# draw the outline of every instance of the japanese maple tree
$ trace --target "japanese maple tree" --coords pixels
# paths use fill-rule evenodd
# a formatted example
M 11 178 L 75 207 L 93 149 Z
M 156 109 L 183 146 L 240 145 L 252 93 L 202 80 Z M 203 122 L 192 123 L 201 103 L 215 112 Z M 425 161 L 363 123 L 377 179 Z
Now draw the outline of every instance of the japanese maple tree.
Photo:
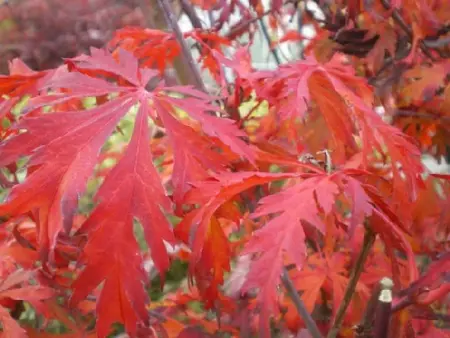
M 448 158 L 450 129 L 450 2 L 441 0 L 353 1 L 179 1 L 179 6 L 192 24 L 192 29 L 182 32 L 170 1 L 158 0 L 158 11 L 164 14 L 169 31 L 131 26 L 117 31 L 109 44 L 76 57 L 64 59 L 59 67 L 36 71 L 17 58 L 10 62 L 10 75 L 0 77 L 0 138 L 1 196 L 0 321 L 4 337 L 46 337 L 53 333 L 69 337 L 106 337 L 123 332 L 132 337 L 416 337 L 448 337 L 450 276 L 450 175 L 431 172 L 423 163 L 423 155 Z M 256 43 L 258 26 L 262 29 L 277 67 L 273 70 L 256 70 L 250 45 Z M 192 85 L 169 85 L 164 82 L 167 70 L 183 57 Z M 298 48 L 288 58 L 281 57 L 286 45 Z M 197 15 L 203 10 L 210 14 L 208 27 Z M 314 28 L 314 37 L 308 37 L 304 27 Z M 232 19 L 236 13 L 242 18 L 236 23 Z

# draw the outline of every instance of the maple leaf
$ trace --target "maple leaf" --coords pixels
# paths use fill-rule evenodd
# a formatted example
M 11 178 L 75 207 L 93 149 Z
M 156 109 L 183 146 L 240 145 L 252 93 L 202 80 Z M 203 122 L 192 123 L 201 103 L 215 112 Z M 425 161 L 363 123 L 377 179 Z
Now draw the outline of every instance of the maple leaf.
M 272 48 L 276 47 L 279 44 L 286 42 L 296 42 L 301 41 L 305 39 L 305 36 L 301 34 L 296 30 L 288 30 L 280 39 L 274 42 L 272 42 Z
M 226 79 L 222 73 L 222 70 L 220 69 L 220 65 L 216 56 L 218 54 L 222 54 L 222 46 L 226 47 L 231 46 L 231 42 L 228 38 L 220 36 L 216 33 L 212 32 L 203 32 L 199 30 L 195 30 L 186 34 L 184 36 L 193 38 L 196 42 L 200 44 L 202 48 L 199 56 L 199 60 L 201 63 L 203 68 L 208 70 L 214 78 L 218 83 L 226 83 Z
M 120 50 L 120 48 L 130 51 L 141 61 L 143 66 L 154 67 L 158 69 L 162 75 L 168 65 L 172 64 L 181 51 L 181 47 L 172 33 L 146 28 L 128 27 L 117 31 L 114 36 L 109 45 L 113 47 L 120 47 L 116 51 Z M 221 46 L 231 46 L 231 41 L 225 37 L 221 36 L 214 32 L 207 32 L 199 30 L 194 30 L 184 34 L 184 38 L 193 38 L 201 47 L 201 52 L 198 59 L 201 63 L 203 68 L 208 70 L 214 78 L 221 82 L 219 65 L 212 51 L 221 52 Z
M 0 93 L 3 95 L 7 95 L 11 97 L 20 97 L 24 95 L 36 95 L 44 83 L 53 76 L 54 70 L 36 72 L 32 70 L 19 59 L 15 59 L 9 64 L 10 76 L 0 75 Z
M 204 288 L 199 287 L 205 300 L 211 304 L 217 295 L 217 287 L 224 282 L 224 273 L 229 270 L 230 252 L 229 243 L 215 216 L 220 207 L 240 193 L 252 187 L 295 176 L 298 174 L 286 174 L 251 172 L 228 173 L 224 172 L 207 181 L 194 183 L 195 189 L 191 190 L 186 197 L 185 202 L 189 204 L 198 204 L 203 206 L 195 209 L 185 216 L 175 229 L 176 236 L 189 244 L 192 251 L 190 259 L 190 274 L 203 276 L 199 280 L 207 280 L 208 287 Z
M 450 254 L 448 252 L 444 254 L 436 261 L 430 264 L 426 273 L 418 279 L 413 282 L 408 288 L 401 290 L 398 294 L 399 297 L 408 297 L 407 301 L 410 300 L 419 304 L 430 304 L 435 301 L 440 300 L 450 292 L 450 283 L 448 282 L 450 262 Z
M 401 99 L 402 99 L 401 106 L 407 106 L 411 103 L 418 106 L 422 105 L 424 102 L 429 101 L 436 95 L 436 91 L 443 85 L 446 78 L 450 72 L 450 61 L 444 60 L 444 61 L 435 63 L 430 66 L 417 66 L 406 71 L 403 75 L 403 85 L 400 91 Z
M 198 182 L 194 183 L 195 189 L 190 192 L 184 201 L 189 204 L 202 204 L 201 208 L 195 210 L 196 215 L 193 217 L 192 222 L 181 222 L 182 226 L 192 224 L 188 228 L 192 233 L 190 237 L 182 236 L 184 239 L 188 238 L 192 242 L 193 258 L 194 262 L 198 257 L 202 250 L 202 243 L 207 230 L 207 225 L 211 217 L 219 208 L 219 207 L 238 194 L 254 186 L 259 185 L 286 178 L 294 177 L 298 174 L 285 173 L 287 174 L 253 172 L 225 173 L 219 175 L 215 175 L 214 179 L 202 182 Z M 182 232 L 186 233 L 186 227 Z
M 330 175 L 322 173 L 309 176 L 300 182 L 273 195 L 267 196 L 260 200 L 259 205 L 252 217 L 276 215 L 261 228 L 256 231 L 244 248 L 242 255 L 252 254 L 256 255 L 242 290 L 247 291 L 254 288 L 259 288 L 258 300 L 261 310 L 261 319 L 260 323 L 261 335 L 267 336 L 270 316 L 278 314 L 277 301 L 277 289 L 284 264 L 293 261 L 299 270 L 303 267 L 307 254 L 305 241 L 307 237 L 306 230 L 312 229 L 321 234 L 326 235 L 326 227 L 324 216 L 334 212 L 335 204 L 338 195 L 342 193 L 346 194 L 353 204 L 351 225 L 348 232 L 358 223 L 362 222 L 366 217 L 370 217 L 370 225 L 389 247 L 403 250 L 407 255 L 411 270 L 410 279 L 415 280 L 417 272 L 414 260 L 414 256 L 402 230 L 402 226 L 389 208 L 370 186 L 363 185 L 352 176 L 362 175 L 362 171 L 348 170 L 336 172 Z
M 162 121 L 166 127 L 168 137 L 174 145 L 184 143 L 183 147 L 173 147 L 174 164 L 172 180 L 175 187 L 174 196 L 174 201 L 180 206 L 183 197 L 191 187 L 190 182 L 198 182 L 208 178 L 208 169 L 217 172 L 224 169 L 227 164 L 226 159 L 217 152 L 213 150 L 211 141 L 193 129 L 180 123 L 177 119 L 170 115 L 162 116 Z
M 337 252 L 331 256 L 327 255 L 315 254 L 308 257 L 308 261 L 303 270 L 294 272 L 292 278 L 298 290 L 303 291 L 302 298 L 308 311 L 312 313 L 319 299 L 321 290 L 324 290 L 327 295 L 331 300 L 333 314 L 334 316 L 343 298 L 349 279 L 347 270 L 348 258 L 344 253 Z M 346 315 L 354 319 L 351 322 L 359 320 L 364 307 L 361 306 L 368 300 L 370 294 L 368 288 L 362 283 L 358 281 L 356 292 L 356 296 L 359 302 L 354 299 L 351 309 Z
M 345 68 L 339 67 L 333 67 L 329 72 L 328 79 L 335 89 L 342 97 L 348 107 L 348 113 L 352 114 L 361 128 L 362 148 L 365 160 L 364 167 L 368 167 L 367 160 L 375 149 L 381 154 L 388 153 L 391 158 L 390 169 L 393 179 L 394 200 L 399 206 L 402 202 L 407 204 L 413 202 L 417 197 L 417 190 L 424 187 L 421 175 L 424 170 L 421 160 L 421 155 L 419 149 L 413 144 L 409 138 L 396 128 L 389 125 L 383 121 L 379 115 L 375 113 L 371 106 L 373 100 L 370 88 L 362 81 L 353 78 L 344 72 Z M 405 208 L 399 210 L 408 221 L 408 214 Z M 405 195 L 403 191 L 410 191 L 411 193 Z
M 379 36 L 375 44 L 371 51 L 367 54 L 366 59 L 370 71 L 375 75 L 380 70 L 385 60 L 385 55 L 387 51 L 391 57 L 395 57 L 396 46 L 397 42 L 397 35 L 393 26 L 389 21 L 385 21 L 384 23 L 382 22 L 375 23 L 373 28 L 366 34 L 365 39 L 369 40 L 375 36 Z
M 230 120 L 217 118 L 208 112 L 218 109 L 207 102 L 211 99 L 207 95 L 187 87 L 175 87 L 167 88 L 160 85 L 152 92 L 146 90 L 147 82 L 156 75 L 155 71 L 139 68 L 137 59 L 124 50 L 120 51 L 118 60 L 103 50 L 91 49 L 91 56 L 84 55 L 67 61 L 71 72 L 62 71 L 45 84 L 45 88 L 59 88 L 64 91 L 30 100 L 30 106 L 34 109 L 41 106 L 59 104 L 75 98 L 116 94 L 116 98 L 86 110 L 65 111 L 22 118 L 13 128 L 27 131 L 6 140 L 0 147 L 2 155 L 0 166 L 12 163 L 24 155 L 31 155 L 27 166 L 32 169 L 24 182 L 13 187 L 5 203 L 0 206 L 0 214 L 13 216 L 35 211 L 39 213 L 39 247 L 43 259 L 47 261 L 48 253 L 51 261 L 58 237 L 63 229 L 68 233 L 71 229 L 79 198 L 85 191 L 87 180 L 92 176 L 101 148 L 120 120 L 134 107 L 138 106 L 133 135 L 124 155 L 107 176 L 96 196 L 97 205 L 89 219 L 84 223 L 78 233 L 88 233 L 89 238 L 80 262 L 86 267 L 74 284 L 73 305 L 78 302 L 105 279 L 105 284 L 97 304 L 99 316 L 98 326 L 99 336 L 106 336 L 112 322 L 123 321 L 129 332 L 135 332 L 138 323 L 149 321 L 145 305 L 146 297 L 142 282 L 147 278 L 141 266 L 142 260 L 133 232 L 133 217 L 137 218 L 142 224 L 156 266 L 162 274 L 170 264 L 164 242 L 173 243 L 174 239 L 170 225 L 164 215 L 173 208 L 152 162 L 148 118 L 165 122 L 177 147 L 184 148 L 178 135 L 192 134 L 188 126 L 176 121 L 176 109 L 182 109 L 203 128 L 204 133 L 216 139 L 242 157 L 253 160 L 253 152 L 241 138 L 244 134 Z M 185 190 L 185 179 L 193 176 L 185 174 L 186 169 L 175 164 L 174 176 L 177 189 Z M 207 166 L 210 162 L 211 152 L 189 154 L 188 150 L 182 150 L 183 157 L 189 156 Z M 205 147 L 207 139 L 198 137 L 197 146 Z M 111 299 L 118 303 L 116 307 L 109 306 Z M 104 76 L 117 82 L 105 81 L 99 76 Z M 104 255 L 109 251 L 115 251 L 113 256 Z M 177 92 L 179 96 L 173 97 L 172 92 Z
M 321 233 L 325 234 L 325 224 L 319 215 L 321 207 L 327 214 L 333 207 L 336 195 L 339 191 L 338 186 L 326 175 L 319 174 L 274 195 L 264 197 L 253 216 L 259 217 L 276 213 L 280 215 L 266 222 L 264 227 L 256 231 L 245 247 L 241 255 L 254 254 L 260 254 L 258 258 L 253 262 L 245 283 L 243 287 L 243 291 L 255 288 L 259 288 L 258 298 L 261 304 L 261 335 L 266 337 L 269 330 L 268 326 L 270 315 L 278 313 L 276 289 L 279 284 L 284 261 L 286 256 L 300 268 L 303 266 L 306 256 L 305 232 L 303 228 L 304 222 L 310 224 Z
M 145 322 L 148 316 L 145 307 L 147 296 L 142 283 L 147 281 L 147 275 L 142 266 L 142 259 L 139 255 L 139 246 L 134 238 L 133 225 L 133 216 L 137 217 L 143 225 L 146 239 L 150 246 L 155 264 L 159 271 L 164 272 L 169 267 L 169 259 L 163 240 L 173 244 L 174 239 L 166 218 L 155 202 L 156 200 L 166 210 L 170 209 L 170 200 L 166 197 L 154 167 L 147 165 L 152 162 L 148 141 L 149 135 L 147 123 L 147 113 L 143 105 L 138 113 L 133 136 L 127 149 L 121 160 L 108 175 L 95 198 L 100 202 L 79 232 L 91 231 L 90 238 L 84 249 L 81 261 L 87 265 L 73 285 L 74 291 L 71 300 L 72 304 L 76 304 L 88 295 L 88 292 L 105 280 L 101 295 L 97 305 L 99 320 L 97 329 L 100 336 L 106 336 L 109 332 L 111 324 L 117 321 L 123 321 L 130 332 L 134 332 L 133 326 L 140 320 Z M 104 254 L 109 251 L 115 251 L 115 247 L 121 249 L 110 256 Z M 112 308 L 108 305 L 113 301 L 120 306 Z M 128 274 L 133 277 L 121 281 L 122 277 Z M 113 218 L 115 226 L 112 230 L 110 223 Z M 140 317 L 134 316 L 133 307 Z
M 34 271 L 16 270 L 0 282 L 0 301 L 3 301 L 7 299 L 20 300 L 24 301 L 35 302 L 48 299 L 54 296 L 54 292 L 52 289 L 38 285 L 33 285 L 27 286 L 22 284 L 29 282 L 34 275 Z M 0 322 L 2 323 L 3 335 L 10 337 L 27 337 L 26 331 L 12 318 L 8 310 L 0 304 Z
M 142 65 L 145 66 L 157 68 L 162 74 L 168 65 L 173 64 L 174 60 L 179 54 L 181 50 L 179 43 L 175 39 L 173 34 L 159 30 L 146 28 L 144 29 L 136 27 L 127 27 L 116 31 L 113 38 L 109 43 L 109 46 L 114 47 L 118 47 L 115 52 L 118 53 L 122 49 L 132 52 L 138 59 L 142 60 Z
M 324 117 L 329 128 L 339 141 L 343 136 L 346 144 L 354 144 L 350 147 L 355 151 L 354 141 L 351 136 L 358 132 L 361 138 L 361 146 L 364 157 L 363 168 L 369 168 L 368 160 L 372 158 L 375 151 L 381 154 L 388 153 L 391 158 L 390 163 L 390 173 L 393 177 L 394 202 L 399 205 L 403 203 L 410 203 L 416 199 L 418 187 L 424 187 L 420 176 L 424 171 L 419 150 L 406 135 L 396 128 L 385 123 L 373 109 L 374 98 L 372 90 L 367 84 L 365 80 L 352 75 L 353 71 L 347 66 L 342 65 L 336 57 L 325 65 L 319 64 L 312 56 L 305 60 L 282 66 L 275 72 L 260 72 L 253 74 L 252 79 L 256 92 L 259 97 L 268 101 L 270 105 L 276 107 L 282 120 L 289 120 L 294 117 L 305 118 L 311 101 L 317 105 L 319 110 Z M 338 94 L 330 99 L 328 94 L 316 95 L 322 88 L 328 88 Z M 271 89 L 276 86 L 280 87 L 280 91 L 275 96 Z M 406 209 L 399 209 L 403 216 L 408 217 Z M 405 194 L 404 191 L 411 191 L 411 194 Z

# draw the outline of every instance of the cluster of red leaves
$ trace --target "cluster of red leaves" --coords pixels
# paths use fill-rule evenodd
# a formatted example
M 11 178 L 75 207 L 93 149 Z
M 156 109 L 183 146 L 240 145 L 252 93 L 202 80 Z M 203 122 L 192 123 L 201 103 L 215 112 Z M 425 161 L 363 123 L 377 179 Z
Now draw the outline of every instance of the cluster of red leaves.
M 438 60 L 428 67 L 418 37 L 399 82 L 389 83 L 396 91 L 387 98 L 385 86 L 372 87 L 355 69 L 367 77 L 379 69 L 381 44 L 375 43 L 367 54 L 348 57 L 353 50 L 340 48 L 342 42 L 325 25 L 307 49 L 307 58 L 280 67 L 275 71 L 257 72 L 252 69 L 247 48 L 238 48 L 233 58 L 225 58 L 220 47 L 234 45 L 231 40 L 212 31 L 193 30 L 185 35 L 196 40 L 203 50 L 200 61 L 223 89 L 226 82 L 222 67 L 231 68 L 235 74 L 233 93 L 223 90 L 218 98 L 188 87 L 167 87 L 157 78 L 182 50 L 171 33 L 130 28 L 119 31 L 111 42 L 112 52 L 92 48 L 90 54 L 67 59 L 64 66 L 35 73 L 18 60 L 11 64 L 9 76 L 0 77 L 2 127 L 0 150 L 1 183 L 9 192 L 0 209 L 5 221 L 3 264 L 0 289 L 3 330 L 14 337 L 24 332 L 4 309 L 16 307 L 16 301 L 27 301 L 46 317 L 60 320 L 71 332 L 67 336 L 88 334 L 106 337 L 118 321 L 131 336 L 189 337 L 226 331 L 232 335 L 260 332 L 260 336 L 271 336 L 270 319 L 282 333 L 295 332 L 305 326 L 280 284 L 286 265 L 296 266 L 288 273 L 323 333 L 329 330 L 350 280 L 350 271 L 362 247 L 364 234 L 369 231 L 378 235 L 344 320 L 341 336 L 352 336 L 375 285 L 384 277 L 392 277 L 396 285 L 392 331 L 395 337 L 445 335 L 431 320 L 449 317 L 436 311 L 448 311 L 448 249 L 450 214 L 447 209 L 450 186 L 445 177 L 424 176 L 420 152 L 413 139 L 383 120 L 374 110 L 380 102 L 396 110 L 404 102 L 424 110 L 429 102 L 444 110 L 449 93 L 445 76 L 431 84 L 432 74 L 449 71 L 448 60 Z M 150 278 L 144 264 L 150 257 L 163 282 L 173 259 L 188 260 L 190 290 L 167 295 L 163 301 L 149 303 L 146 288 Z M 110 136 L 119 133 L 122 119 L 133 119 L 133 135 L 118 155 L 105 146 Z M 374 19 L 354 1 L 348 5 L 346 26 L 340 31 L 357 37 L 356 18 Z M 268 104 L 266 115 L 240 117 L 240 101 L 253 95 L 257 105 Z M 79 210 L 79 204 L 93 178 L 100 182 L 92 202 L 92 210 Z M 215 313 L 216 322 L 190 310 L 189 303 L 200 300 Z M 329 8 L 330 22 L 341 22 L 342 7 Z M 429 100 L 406 99 L 418 90 L 425 95 L 440 93 Z M 397 9 L 383 9 L 382 2 L 372 9 L 390 16 Z M 117 163 L 104 171 L 99 166 L 106 157 Z M 434 261 L 422 275 L 422 255 Z M 365 28 L 367 36 L 384 36 L 372 26 Z M 24 95 L 31 96 L 18 114 L 15 109 Z M 182 220 L 173 227 L 167 215 L 176 215 Z M 239 275 L 233 265 L 235 260 L 246 265 Z M 95 333 L 86 330 L 94 316 L 96 323 Z M 282 1 L 273 1 L 273 12 L 280 12 Z M 136 238 L 135 225 L 140 224 L 143 238 Z M 41 332 L 28 328 L 29 336 L 43 336 Z M 53 295 L 65 296 L 61 304 L 51 299 Z M 87 107 L 84 100 L 94 98 L 95 106 Z M 229 17 L 225 6 L 219 24 Z M 412 8 L 405 20 L 414 20 Z M 309 162 L 298 158 L 310 153 Z M 240 2 L 231 1 L 228 6 L 239 6 Z
M 335 23 L 319 27 L 311 16 L 306 17 L 307 22 L 312 21 L 319 34 L 308 47 L 320 61 L 328 60 L 336 53 L 343 53 L 349 56 L 348 62 L 373 84 L 376 90 L 378 102 L 382 103 L 388 116 L 392 119 L 394 124 L 407 134 L 412 136 L 419 142 L 421 149 L 437 157 L 446 156 L 448 152 L 445 140 L 448 139 L 449 121 L 449 93 L 448 78 L 450 64 L 448 60 L 450 53 L 449 43 L 450 35 L 450 5 L 449 1 L 415 0 L 391 1 L 375 1 L 370 5 L 361 5 L 362 1 L 356 0 L 347 5 L 339 4 L 325 9 L 326 21 Z

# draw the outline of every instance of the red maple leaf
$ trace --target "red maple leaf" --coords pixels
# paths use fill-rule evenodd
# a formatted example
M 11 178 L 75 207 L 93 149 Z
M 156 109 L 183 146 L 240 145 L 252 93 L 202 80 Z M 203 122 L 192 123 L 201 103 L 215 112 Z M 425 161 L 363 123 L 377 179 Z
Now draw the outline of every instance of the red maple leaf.
M 186 111 L 202 128 L 204 132 L 235 153 L 252 161 L 254 156 L 248 145 L 240 138 L 245 135 L 229 120 L 215 117 L 208 112 L 219 110 L 209 103 L 207 95 L 187 87 L 166 88 L 160 85 L 151 92 L 146 89 L 147 82 L 156 75 L 155 71 L 139 68 L 137 60 L 128 52 L 120 51 L 118 60 L 105 51 L 92 49 L 91 56 L 84 55 L 67 61 L 71 72 L 60 71 L 45 87 L 63 90 L 29 101 L 33 110 L 45 105 L 55 105 L 77 98 L 92 96 L 102 97 L 115 93 L 116 97 L 91 109 L 56 112 L 21 119 L 13 128 L 27 131 L 5 141 L 0 147 L 0 165 L 12 163 L 24 155 L 29 155 L 29 175 L 24 182 L 13 187 L 5 203 L 0 206 L 0 214 L 13 216 L 36 211 L 39 221 L 39 246 L 43 259 L 53 259 L 53 252 L 61 230 L 70 231 L 80 196 L 84 193 L 87 180 L 92 176 L 101 148 L 120 120 L 135 106 L 139 106 L 132 137 L 123 157 L 108 175 L 96 196 L 97 207 L 78 232 L 90 235 L 80 262 L 86 266 L 74 285 L 73 304 L 79 302 L 105 279 L 105 283 L 97 305 L 99 317 L 98 324 L 99 335 L 105 337 L 114 321 L 124 322 L 129 332 L 134 333 L 139 322 L 147 322 L 148 316 L 145 306 L 147 297 L 142 283 L 146 278 L 138 245 L 133 235 L 133 217 L 137 218 L 142 224 L 156 266 L 162 273 L 168 268 L 169 261 L 164 242 L 173 243 L 174 239 L 170 225 L 164 216 L 172 207 L 152 162 L 148 117 L 165 125 L 177 148 L 184 148 L 181 136 L 193 133 L 188 125 L 183 125 L 177 117 L 176 108 Z M 207 167 L 213 152 L 191 153 L 187 150 L 180 150 L 176 160 L 195 162 Z M 177 190 L 185 191 L 186 181 L 193 175 L 186 175 L 186 169 L 176 164 L 173 175 Z M 198 136 L 196 145 L 199 149 L 207 148 L 208 141 Z M 178 97 L 172 96 L 172 92 L 178 92 Z M 106 81 L 100 77 L 106 77 L 113 81 Z
M 245 247 L 243 254 L 260 254 L 259 258 L 254 261 L 243 289 L 245 291 L 255 287 L 259 289 L 258 298 L 261 304 L 261 335 L 266 337 L 269 330 L 268 325 L 270 315 L 278 313 L 278 302 L 277 291 L 284 262 L 286 256 L 300 268 L 303 266 L 306 256 L 305 232 L 303 226 L 306 222 L 314 227 L 323 234 L 325 233 L 325 224 L 319 215 L 321 207 L 327 212 L 331 211 L 335 201 L 335 197 L 339 190 L 338 186 L 326 175 L 318 174 L 277 194 L 264 197 L 260 202 L 260 206 L 256 211 L 253 217 L 259 217 L 276 213 L 280 215 L 268 221 L 264 227 L 256 231 Z
M 0 75 L 0 93 L 3 95 L 7 95 L 11 97 L 20 97 L 24 95 L 36 95 L 41 87 L 53 74 L 54 70 L 36 72 L 32 70 L 19 59 L 15 59 L 9 64 L 10 75 Z
M 263 197 L 253 217 L 276 215 L 261 228 L 255 232 L 247 244 L 242 254 L 256 254 L 242 291 L 255 288 L 259 289 L 258 299 L 261 306 L 261 334 L 266 337 L 269 331 L 268 325 L 270 316 L 279 312 L 277 291 L 284 264 L 293 261 L 299 270 L 303 267 L 307 254 L 305 241 L 314 230 L 323 235 L 327 234 L 324 216 L 335 211 L 335 204 L 340 194 L 344 193 L 352 204 L 352 219 L 348 228 L 349 230 L 369 216 L 372 229 L 379 234 L 388 247 L 400 249 L 406 253 L 411 271 L 411 279 L 416 278 L 416 269 L 412 249 L 406 240 L 401 224 L 389 208 L 370 186 L 363 185 L 353 177 L 365 173 L 353 169 L 331 174 L 314 174 L 274 195 Z
M 283 66 L 275 72 L 263 72 L 255 73 L 252 77 L 257 95 L 278 109 L 280 117 L 285 121 L 295 117 L 305 118 L 312 106 L 317 107 L 324 118 L 334 140 L 349 149 L 351 154 L 359 150 L 355 144 L 354 137 L 360 138 L 360 146 L 363 156 L 361 167 L 365 169 L 370 168 L 376 156 L 384 156 L 389 153 L 390 161 L 384 160 L 387 171 L 385 179 L 392 179 L 393 199 L 397 205 L 404 205 L 396 210 L 406 219 L 406 223 L 410 222 L 410 216 L 404 206 L 409 204 L 417 198 L 417 190 L 423 186 L 421 175 L 424 171 L 419 150 L 412 142 L 410 138 L 394 127 L 385 123 L 373 109 L 374 101 L 373 92 L 365 80 L 354 75 L 348 66 L 342 65 L 337 57 L 324 65 L 317 62 L 312 56 L 305 60 Z M 272 90 L 276 86 L 280 90 L 275 96 Z M 405 191 L 411 192 L 405 195 Z
M 23 285 L 28 283 L 33 276 L 33 271 L 17 270 L 8 275 L 0 284 L 0 301 L 2 304 L 0 307 L 0 322 L 2 323 L 3 335 L 10 337 L 27 337 L 26 331 L 12 318 L 8 310 L 2 305 L 6 300 L 19 300 L 28 301 L 33 303 L 50 298 L 54 296 L 54 291 L 50 288 L 38 285 Z
M 285 174 L 250 172 L 230 173 L 224 172 L 209 181 L 197 182 L 194 189 L 186 196 L 186 203 L 203 205 L 201 208 L 195 209 L 185 216 L 175 230 L 178 238 L 189 244 L 192 250 L 190 269 L 192 275 L 201 276 L 200 280 L 207 280 L 207 288 L 199 287 L 205 300 L 210 304 L 217 298 L 217 287 L 224 282 L 224 272 L 229 271 L 230 255 L 229 243 L 215 216 L 221 207 L 240 193 L 252 187 L 295 176 L 298 174 Z
M 401 290 L 398 294 L 399 297 L 404 297 L 396 301 L 395 303 L 399 302 L 401 307 L 405 306 L 412 303 L 416 303 L 420 305 L 428 305 L 436 301 L 441 300 L 450 293 L 450 283 L 448 280 L 450 275 L 449 271 L 450 265 L 450 254 L 448 252 L 444 254 L 436 261 L 430 264 L 426 273 L 418 279 L 413 282 L 408 288 Z
M 179 44 L 172 33 L 162 31 L 148 28 L 144 29 L 136 27 L 128 27 L 116 31 L 113 38 L 109 43 L 110 46 L 115 47 L 119 47 L 116 52 L 119 52 L 120 49 L 124 49 L 132 52 L 138 59 L 142 60 L 142 66 L 153 67 L 163 73 L 167 66 L 172 64 L 175 58 L 179 55 L 181 48 Z
M 315 254 L 308 257 L 307 264 L 303 270 L 298 272 L 294 272 L 292 278 L 298 290 L 303 291 L 302 298 L 307 308 L 311 314 L 317 303 L 320 303 L 320 292 L 322 289 L 331 300 L 333 315 L 335 313 L 343 299 L 344 293 L 348 283 L 348 272 L 347 268 L 349 257 L 344 254 L 338 252 L 331 256 L 327 254 Z M 360 302 L 353 302 L 350 312 L 347 315 L 353 319 L 351 322 L 359 320 L 363 310 L 364 301 L 367 301 L 370 295 L 369 290 L 363 283 L 358 282 L 355 298 Z

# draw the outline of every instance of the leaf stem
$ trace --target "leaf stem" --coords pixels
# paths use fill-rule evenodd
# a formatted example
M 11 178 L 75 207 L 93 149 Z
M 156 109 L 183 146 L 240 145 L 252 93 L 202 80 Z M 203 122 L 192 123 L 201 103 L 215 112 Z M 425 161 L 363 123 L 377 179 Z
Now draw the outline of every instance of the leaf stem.
M 337 337 L 343 322 L 346 311 L 352 299 L 355 292 L 356 286 L 361 274 L 366 260 L 369 254 L 375 240 L 376 235 L 371 229 L 367 229 L 365 234 L 364 239 L 363 247 L 356 261 L 351 273 L 350 277 L 349 282 L 346 289 L 343 300 L 338 308 L 336 316 L 333 324 L 326 338 L 333 338 Z
M 288 294 L 296 307 L 297 311 L 304 321 L 306 326 L 310 333 L 313 338 L 321 338 L 323 337 L 318 328 L 314 320 L 306 308 L 295 287 L 290 277 L 286 268 L 283 268 L 283 272 L 281 278 L 283 284 L 287 290 Z

